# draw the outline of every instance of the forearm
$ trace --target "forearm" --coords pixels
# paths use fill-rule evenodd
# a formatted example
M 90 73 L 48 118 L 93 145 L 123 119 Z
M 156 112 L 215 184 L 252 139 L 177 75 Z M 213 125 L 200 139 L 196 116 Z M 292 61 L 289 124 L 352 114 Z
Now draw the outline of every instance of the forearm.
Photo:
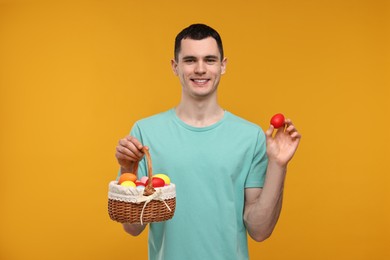
M 281 211 L 282 205 L 284 184 L 286 172 L 286 168 L 270 161 L 268 165 L 264 186 L 261 192 L 258 196 L 247 201 L 245 205 L 244 220 L 249 234 L 255 241 L 263 241 L 271 235 L 276 225 Z

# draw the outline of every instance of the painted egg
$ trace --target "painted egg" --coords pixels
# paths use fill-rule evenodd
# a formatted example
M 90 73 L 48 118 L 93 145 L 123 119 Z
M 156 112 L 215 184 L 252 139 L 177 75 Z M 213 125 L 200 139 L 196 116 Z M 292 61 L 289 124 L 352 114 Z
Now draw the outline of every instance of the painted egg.
M 154 188 L 163 187 L 165 186 L 165 183 L 163 179 L 157 177 L 153 177 L 152 180 L 152 185 Z
M 142 191 L 145 189 L 145 186 L 140 185 L 136 187 L 137 190 Z
M 275 128 L 279 128 L 284 126 L 285 122 L 285 118 L 283 114 L 279 113 L 280 114 L 276 114 L 271 118 L 270 122 Z
M 138 188 L 138 186 L 143 186 L 144 188 L 145 184 L 146 183 L 141 182 L 143 181 L 137 180 L 136 179 L 135 184 Z
M 161 174 L 156 174 L 152 177 L 157 177 L 163 179 L 165 183 L 165 185 L 169 185 L 170 183 L 170 178 L 165 174 L 163 174 L 159 173 Z
M 124 181 L 119 185 L 126 187 L 136 187 L 135 183 L 131 181 Z
M 125 174 L 121 174 L 118 181 L 118 184 L 122 184 L 125 181 L 130 181 L 135 182 L 137 180 L 137 176 L 135 174 L 131 173 L 123 173 Z
M 147 176 L 143 176 L 142 178 L 141 176 L 140 182 L 144 183 L 144 185 L 146 185 L 148 180 L 148 177 Z

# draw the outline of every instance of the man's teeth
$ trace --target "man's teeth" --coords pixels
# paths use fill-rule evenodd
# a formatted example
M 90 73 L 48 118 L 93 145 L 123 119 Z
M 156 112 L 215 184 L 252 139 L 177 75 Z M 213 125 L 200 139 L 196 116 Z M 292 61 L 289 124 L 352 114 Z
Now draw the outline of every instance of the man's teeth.
M 206 83 L 207 81 L 207 79 L 194 79 L 195 82 L 200 83 Z

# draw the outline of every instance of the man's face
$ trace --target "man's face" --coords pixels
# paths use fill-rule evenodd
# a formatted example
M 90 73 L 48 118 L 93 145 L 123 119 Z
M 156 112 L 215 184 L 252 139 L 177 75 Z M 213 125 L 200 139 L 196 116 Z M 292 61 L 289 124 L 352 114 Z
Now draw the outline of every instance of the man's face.
M 178 55 L 177 61 L 172 60 L 172 67 L 175 74 L 179 77 L 183 90 L 184 97 L 191 97 L 197 99 L 203 99 L 215 95 L 220 79 L 221 75 L 225 73 L 226 65 L 226 58 L 222 62 L 216 39 L 209 37 L 201 40 L 183 39 L 181 42 L 181 49 Z

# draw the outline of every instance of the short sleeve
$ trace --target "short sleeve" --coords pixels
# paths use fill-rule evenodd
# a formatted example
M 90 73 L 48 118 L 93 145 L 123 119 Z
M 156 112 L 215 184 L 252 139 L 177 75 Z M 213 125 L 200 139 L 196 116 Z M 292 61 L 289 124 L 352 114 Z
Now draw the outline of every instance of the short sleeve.
M 252 161 L 247 179 L 245 183 L 245 188 L 262 188 L 264 184 L 267 166 L 268 164 L 268 160 L 266 152 L 266 148 L 265 135 L 263 131 L 259 129 L 256 142 Z

